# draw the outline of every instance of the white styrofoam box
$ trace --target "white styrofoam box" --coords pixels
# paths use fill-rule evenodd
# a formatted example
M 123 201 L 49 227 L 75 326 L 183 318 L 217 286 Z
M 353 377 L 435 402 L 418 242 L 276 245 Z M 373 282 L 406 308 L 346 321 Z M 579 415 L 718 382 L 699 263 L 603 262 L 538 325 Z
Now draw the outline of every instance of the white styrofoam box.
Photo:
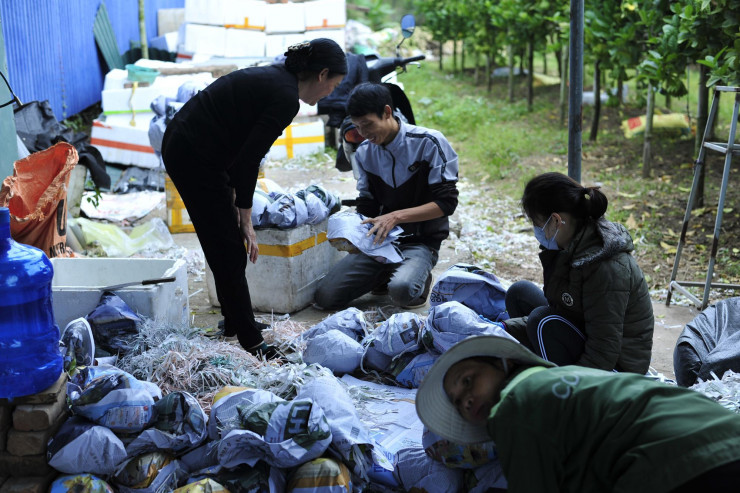
M 304 117 L 317 116 L 317 105 L 309 105 L 304 102 L 299 100 L 300 104 L 298 114 L 295 116 Z
M 273 4 L 267 4 L 265 8 L 265 31 L 268 33 L 296 33 L 305 31 L 305 9 L 303 3 L 275 3 Z
M 248 29 L 234 28 L 227 28 L 225 42 L 225 57 L 258 57 L 262 58 L 265 56 L 266 34 L 262 31 Z
M 58 257 L 51 259 L 54 273 L 52 281 L 52 303 L 56 323 L 62 329 L 72 320 L 89 314 L 98 304 L 103 293 L 101 288 L 107 286 L 126 282 L 168 277 L 176 277 L 174 282 L 143 286 L 139 285 L 122 288 L 114 292 L 134 310 L 142 316 L 178 326 L 188 326 L 189 320 L 187 263 L 181 259 L 119 258 L 64 258 Z
M 101 94 L 103 113 L 107 115 L 132 115 L 132 109 L 135 113 L 144 112 L 151 112 L 150 103 L 160 95 L 170 98 L 176 98 L 179 87 L 186 82 L 191 81 L 209 84 L 215 80 L 210 72 L 190 74 L 163 76 L 158 76 L 151 85 L 146 87 L 124 88 L 124 84 L 128 82 L 126 70 L 113 69 L 105 77 L 104 88 Z
M 306 31 L 305 35 L 305 39 L 310 40 L 318 38 L 326 38 L 331 39 L 337 43 L 343 50 L 346 50 L 345 44 L 346 42 L 345 29 L 326 29 L 324 30 L 316 30 Z
M 233 27 L 262 30 L 264 31 L 265 27 L 266 11 L 266 2 L 258 0 L 228 0 L 229 6 L 225 9 L 224 16 L 224 22 L 226 27 Z
M 267 34 L 265 40 L 266 41 L 265 48 L 265 57 L 273 57 L 282 55 L 286 52 L 288 47 L 296 43 L 300 43 L 306 40 L 304 33 L 294 33 L 290 34 Z
M 113 115 L 106 117 L 105 121 L 94 119 L 91 134 L 91 144 L 97 148 L 106 162 L 127 165 L 133 165 L 146 168 L 156 168 L 160 166 L 160 161 L 151 146 L 148 134 L 149 126 L 153 113 L 136 114 L 134 127 L 130 125 L 132 120 L 130 115 Z
M 177 31 L 173 31 L 175 32 L 170 32 L 158 37 L 151 39 L 149 43 L 150 47 L 170 52 L 177 52 L 178 40 L 179 36 Z
M 224 0 L 185 0 L 185 23 L 205 24 L 219 26 L 225 25 L 224 10 L 225 12 Z
M 323 29 L 333 29 L 344 28 L 347 20 L 345 0 L 316 0 L 304 3 L 305 7 L 305 22 L 306 30 Z
M 246 277 L 251 288 L 250 295 L 253 307 L 256 311 L 282 313 L 292 313 L 312 304 L 318 281 L 347 253 L 336 250 L 326 239 L 328 219 L 316 225 L 303 225 L 292 229 L 284 230 L 273 228 L 256 230 L 260 254 L 256 264 L 249 264 L 246 270 Z M 219 307 L 212 272 L 206 265 L 206 278 L 209 296 L 212 305 Z
M 226 29 L 222 26 L 212 26 L 188 23 L 185 27 L 185 51 L 188 52 L 219 56 L 224 56 L 225 52 L 226 34 Z
M 286 128 L 278 139 L 273 144 L 268 153 L 267 158 L 273 160 L 290 159 L 294 157 L 308 155 L 323 151 L 325 146 L 324 123 L 320 118 L 312 122 L 302 123 L 292 123 Z

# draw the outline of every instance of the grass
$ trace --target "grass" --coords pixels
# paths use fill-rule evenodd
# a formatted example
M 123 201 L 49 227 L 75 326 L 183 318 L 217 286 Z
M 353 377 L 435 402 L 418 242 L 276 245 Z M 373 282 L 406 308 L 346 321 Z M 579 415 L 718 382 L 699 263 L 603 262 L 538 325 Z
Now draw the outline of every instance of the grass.
M 520 177 L 524 170 L 520 163 L 526 158 L 538 155 L 567 154 L 567 129 L 560 126 L 558 119 L 553 117 L 558 110 L 543 102 L 536 101 L 532 113 L 527 111 L 526 100 L 519 100 L 511 104 L 496 94 L 489 94 L 484 86 L 474 86 L 469 76 L 453 76 L 441 73 L 428 62 L 419 69 L 413 67 L 405 74 L 399 76 L 412 103 L 417 121 L 420 125 L 440 130 L 454 145 L 459 156 L 461 173 L 469 177 L 482 176 L 493 180 Z M 532 119 L 541 123 L 532 126 Z M 519 180 L 515 180 L 516 187 L 520 185 Z

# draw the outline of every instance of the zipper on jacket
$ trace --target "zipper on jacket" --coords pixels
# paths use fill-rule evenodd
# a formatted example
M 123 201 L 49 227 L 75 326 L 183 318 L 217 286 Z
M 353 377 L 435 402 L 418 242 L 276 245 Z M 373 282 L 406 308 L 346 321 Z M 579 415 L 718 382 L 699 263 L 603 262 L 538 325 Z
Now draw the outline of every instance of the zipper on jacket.
M 392 171 L 393 189 L 397 188 L 395 176 L 395 168 L 396 162 L 395 157 L 391 151 L 389 150 L 384 146 L 383 145 L 383 149 L 391 155 L 392 159 Z

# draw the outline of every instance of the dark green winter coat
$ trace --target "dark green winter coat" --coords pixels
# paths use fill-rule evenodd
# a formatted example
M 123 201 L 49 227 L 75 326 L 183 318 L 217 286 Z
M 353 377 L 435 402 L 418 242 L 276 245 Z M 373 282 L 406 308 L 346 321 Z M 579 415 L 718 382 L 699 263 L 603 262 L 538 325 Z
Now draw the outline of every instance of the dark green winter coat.
M 591 493 L 665 493 L 712 469 L 740 459 L 740 417 L 696 391 L 669 385 L 633 374 L 606 372 L 574 366 L 554 368 L 532 367 L 515 376 L 502 391 L 500 400 L 492 409 L 487 422 L 489 435 L 496 445 L 510 493 L 556 492 Z
M 544 292 L 550 306 L 555 308 L 557 313 L 583 329 L 586 337 L 584 353 L 575 364 L 598 369 L 646 373 L 650 365 L 654 320 L 651 300 L 643 272 L 630 252 L 634 249 L 631 236 L 623 225 L 602 219 L 588 222 L 576 233 L 568 248 L 559 251 L 543 250 L 540 254 L 544 272 Z M 526 323 L 526 318 L 506 320 L 507 329 L 521 341 Z

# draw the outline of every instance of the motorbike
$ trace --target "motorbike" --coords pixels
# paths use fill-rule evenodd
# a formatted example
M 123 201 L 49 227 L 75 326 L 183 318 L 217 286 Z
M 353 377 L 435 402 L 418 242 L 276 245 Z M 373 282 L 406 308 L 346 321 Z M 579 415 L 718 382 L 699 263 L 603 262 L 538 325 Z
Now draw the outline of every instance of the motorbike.
M 415 26 L 415 17 L 411 14 L 405 14 L 401 20 L 401 40 L 396 47 L 394 57 L 380 57 L 376 54 L 359 55 L 347 53 L 349 70 L 343 81 L 328 97 L 318 101 L 318 113 L 329 115 L 327 126 L 333 129 L 333 133 L 337 134 L 337 151 L 336 168 L 341 171 L 354 171 L 355 165 L 353 159 L 355 150 L 364 139 L 360 136 L 346 112 L 346 106 L 349 95 L 354 87 L 364 82 L 382 83 L 391 91 L 395 114 L 410 124 L 416 124 L 410 101 L 400 86 L 386 80 L 398 69 L 404 73 L 410 64 L 418 65 L 418 62 L 425 59 L 425 54 L 405 58 L 400 56 L 400 48 L 403 42 L 414 34 Z

